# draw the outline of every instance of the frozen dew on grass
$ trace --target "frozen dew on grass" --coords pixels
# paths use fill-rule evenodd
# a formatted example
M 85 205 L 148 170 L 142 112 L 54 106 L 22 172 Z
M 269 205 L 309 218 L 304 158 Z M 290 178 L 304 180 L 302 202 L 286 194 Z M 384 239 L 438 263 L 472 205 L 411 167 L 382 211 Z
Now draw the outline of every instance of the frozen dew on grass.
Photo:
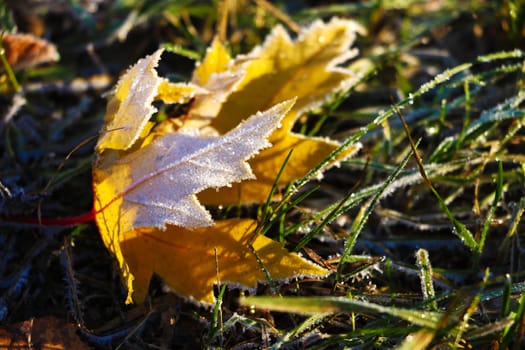
M 517 50 L 489 54 L 455 66 L 457 49 L 473 48 L 472 57 L 496 46 L 512 47 L 501 27 L 512 23 L 501 7 L 497 17 L 480 3 L 475 17 L 464 16 L 472 10 L 449 11 L 448 4 L 407 3 L 393 8 L 385 3 L 376 8 L 382 15 L 379 28 L 365 5 L 350 3 L 326 6 L 300 6 L 288 15 L 302 21 L 334 15 L 356 18 L 371 34 L 358 43 L 376 74 L 355 72 L 360 85 L 345 86 L 358 96 L 361 109 L 343 102 L 339 108 L 346 113 L 337 123 L 350 138 L 347 145 L 363 142 L 360 162 L 343 162 L 340 168 L 322 179 L 321 190 L 312 194 L 317 202 L 286 202 L 288 213 L 263 229 L 272 238 L 298 225 L 293 234 L 281 236 L 289 247 L 314 230 L 326 218 L 337 221 L 302 250 L 302 256 L 318 254 L 333 269 L 361 207 L 370 206 L 350 256 L 384 257 L 368 280 L 346 279 L 334 285 L 334 277 L 301 285 L 304 281 L 275 282 L 274 289 L 258 286 L 249 293 L 304 296 L 299 309 L 279 314 L 255 306 L 241 307 L 234 301 L 237 289 L 231 288 L 214 310 L 200 308 L 152 286 L 148 305 L 123 307 L 119 278 L 110 276 L 111 264 L 97 265 L 109 256 L 94 253 L 103 249 L 93 230 L 78 238 L 76 269 L 90 314 L 90 327 L 108 330 L 98 335 L 80 329 L 89 343 L 105 347 L 170 347 L 184 345 L 197 348 L 232 347 L 365 347 L 442 346 L 479 348 L 520 346 L 519 315 L 525 300 L 518 243 L 521 215 L 513 204 L 521 202 L 523 172 L 521 168 L 523 101 L 520 90 L 523 51 Z M 85 16 L 76 16 L 70 23 L 78 22 L 95 35 L 84 38 L 77 35 L 79 47 L 85 47 L 93 37 L 103 39 L 110 29 L 103 18 L 113 18 L 112 26 L 124 25 L 134 43 L 118 42 L 127 49 L 117 53 L 109 40 L 96 41 L 97 70 L 109 68 L 112 74 L 127 67 L 118 62 L 142 55 L 143 44 L 149 48 L 156 45 L 157 36 L 175 38 L 185 57 L 199 57 L 214 30 L 218 12 L 215 7 L 190 4 L 184 8 L 162 0 L 157 6 L 140 8 L 127 3 L 121 8 L 134 15 L 121 18 L 117 8 L 106 9 L 94 27 Z M 39 122 L 39 110 L 61 119 L 56 106 L 83 98 L 75 87 L 56 96 L 21 81 L 27 103 L 6 114 L 0 132 L 6 138 L 0 153 L 1 182 L 10 188 L 0 190 L 7 201 L 12 181 L 29 193 L 38 193 L 36 174 L 49 174 L 53 169 L 41 166 L 38 154 L 55 154 L 55 159 L 65 158 L 68 140 L 37 127 L 32 138 L 28 138 L 18 116 L 29 115 Z M 380 130 L 386 120 L 396 117 L 387 95 L 383 97 L 376 87 L 389 85 L 393 90 L 401 90 L 386 68 L 395 66 L 411 83 L 418 80 L 413 71 L 429 80 L 397 103 L 419 116 L 407 119 L 414 137 L 423 137 L 419 146 L 425 171 L 454 218 L 474 233 L 494 205 L 494 162 L 503 161 L 501 199 L 487 229 L 487 245 L 479 257 L 469 249 L 471 237 L 447 219 L 410 158 L 406 167 L 383 186 L 409 148 L 398 120 L 389 120 L 389 150 L 380 147 L 385 141 Z M 55 281 L 56 244 L 39 254 L 38 261 L 46 261 L 45 269 L 34 268 L 20 286 L 13 285 L 6 274 L 11 264 L 5 264 L 2 276 L 0 312 L 5 324 L 29 314 L 26 302 L 41 314 L 50 311 L 33 300 L 52 300 L 57 312 L 67 315 L 67 305 L 59 305 L 65 295 L 61 273 Z M 258 38 L 280 20 L 260 1 L 237 7 L 227 17 L 231 53 L 259 44 Z M 414 266 L 414 252 L 422 245 L 428 247 L 439 313 L 429 312 Z M 73 190 L 78 191 L 78 177 L 61 170 L 65 179 L 42 202 L 43 214 L 65 207 Z M 419 59 L 410 68 L 391 59 L 413 53 L 414 44 L 434 49 L 438 45 L 446 58 L 444 64 Z M 66 128 L 85 137 L 104 113 L 95 102 Z M 44 230 L 21 229 L 12 234 L 25 251 Z M 237 205 L 220 205 L 212 213 L 229 217 L 255 210 Z M 480 288 L 480 266 L 489 266 L 492 274 L 490 283 Z M 465 123 L 465 81 L 469 89 L 470 122 Z M 37 71 L 26 73 L 31 81 L 52 83 Z M 376 50 L 385 34 L 394 39 L 386 50 Z M 73 50 L 63 50 L 64 67 L 76 67 L 68 53 Z M 504 273 L 512 277 L 507 283 L 508 297 L 500 287 Z M 323 98 L 321 111 L 332 111 L 332 100 Z M 311 43 L 314 47 L 330 41 L 322 34 Z M 277 297 L 272 309 L 282 300 L 287 308 L 295 301 Z M 24 255 L 11 246 L 8 253 L 23 260 Z M 214 255 L 201 254 L 202 261 L 216 262 Z M 373 119 L 343 119 L 354 113 Z M 340 195 L 353 190 L 338 209 Z M 387 208 L 402 215 L 392 215 L 382 220 Z M 479 307 L 468 300 L 474 296 L 483 300 Z M 361 97 L 363 92 L 373 94 L 373 103 Z M 307 310 L 316 314 L 305 317 L 293 314 Z M 74 154 L 66 166 L 84 159 Z M 61 38 L 51 31 L 46 27 L 45 37 Z M 482 42 L 495 33 L 500 41 Z M 169 32 L 183 22 L 182 33 Z M 91 301 L 106 302 L 104 311 Z M 90 98 L 99 102 L 100 88 Z M 89 187 L 80 193 L 90 200 Z M 7 298 L 8 289 L 21 295 Z M 498 308 L 509 301 L 506 314 Z M 341 61 L 343 67 L 352 69 L 355 65 Z M 376 205 L 366 201 L 378 194 Z M 154 18 L 169 19 L 168 26 Z M 324 299 L 317 295 L 323 293 L 334 295 Z M 401 29 L 388 25 L 403 22 Z M 66 79 L 54 72 L 52 79 Z M 24 210 L 41 198 L 36 196 Z M 315 179 L 315 170 L 305 182 Z M 356 271 L 345 269 L 345 277 Z M 72 235 L 67 229 L 58 235 Z M 449 326 L 461 323 L 461 330 Z M 112 53 L 110 65 L 106 51 Z M 42 125 L 50 120 L 42 116 Z M 360 186 L 351 187 L 360 178 Z M 96 276 L 96 282 L 84 276 Z M 445 326 L 439 320 L 451 320 Z M 440 100 L 447 104 L 440 110 Z

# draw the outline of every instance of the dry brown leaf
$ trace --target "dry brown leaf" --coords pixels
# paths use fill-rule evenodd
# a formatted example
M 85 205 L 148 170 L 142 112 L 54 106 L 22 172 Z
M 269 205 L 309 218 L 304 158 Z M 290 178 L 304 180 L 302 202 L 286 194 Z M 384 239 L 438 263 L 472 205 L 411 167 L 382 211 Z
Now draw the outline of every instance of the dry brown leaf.
M 11 34 L 5 33 L 2 38 L 2 46 L 8 62 L 14 71 L 32 67 L 43 63 L 54 62 L 59 59 L 59 54 L 55 45 L 48 41 L 37 37 L 31 34 L 22 34 L 24 33 Z M 4 69 L 0 64 L 0 70 Z

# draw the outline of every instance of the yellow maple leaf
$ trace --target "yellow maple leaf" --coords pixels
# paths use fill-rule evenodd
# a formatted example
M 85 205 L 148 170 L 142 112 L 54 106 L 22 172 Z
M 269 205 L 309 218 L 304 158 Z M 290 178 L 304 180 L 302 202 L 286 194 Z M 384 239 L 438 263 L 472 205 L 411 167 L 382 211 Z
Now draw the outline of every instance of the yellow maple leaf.
M 280 179 L 279 185 L 283 185 L 303 176 L 339 146 L 338 142 L 325 138 L 307 137 L 291 132 L 293 125 L 301 114 L 324 103 L 333 94 L 347 89 L 358 80 L 358 74 L 337 65 L 358 54 L 355 49 L 350 49 L 357 32 L 363 30 L 356 22 L 342 19 L 334 19 L 327 23 L 317 21 L 302 31 L 296 40 L 292 40 L 281 26 L 277 26 L 268 37 L 263 45 L 252 50 L 249 54 L 238 57 L 231 62 L 223 57 L 220 61 L 229 63 L 214 66 L 215 70 L 221 69 L 232 70 L 240 66 L 245 72 L 244 78 L 227 97 L 216 117 L 210 120 L 210 126 L 222 134 L 256 111 L 290 98 L 297 98 L 297 102 L 283 120 L 283 126 L 270 136 L 272 147 L 264 150 L 249 162 L 253 169 L 256 179 L 233 185 L 216 191 L 207 190 L 198 195 L 203 204 L 228 205 L 240 203 L 259 202 L 266 200 L 279 169 L 292 147 L 294 151 Z M 359 147 L 358 143 L 349 147 L 334 160 L 333 164 L 352 155 Z
M 294 152 L 280 180 L 280 186 L 303 176 L 339 146 L 338 142 L 325 138 L 306 137 L 292 132 L 292 127 L 301 114 L 322 104 L 335 93 L 345 90 L 357 81 L 357 74 L 338 65 L 357 54 L 350 47 L 361 28 L 353 21 L 335 19 L 327 23 L 318 21 L 302 31 L 296 40 L 292 40 L 282 27 L 275 28 L 265 42 L 247 55 L 231 58 L 218 40 L 214 40 L 204 59 L 196 68 L 190 83 L 172 83 L 158 76 L 155 69 L 162 51 L 140 60 L 121 78 L 109 100 L 104 126 L 97 147 L 93 173 L 95 197 L 94 206 L 95 218 L 105 244 L 116 257 L 128 294 L 127 302 L 142 301 L 146 294 L 151 276 L 156 273 L 179 294 L 206 302 L 213 302 L 213 283 L 230 282 L 250 286 L 266 278 L 251 249 L 250 244 L 271 276 L 277 279 L 303 275 L 325 276 L 327 271 L 284 249 L 281 244 L 262 236 L 254 236 L 256 222 L 245 219 L 214 221 L 200 203 L 225 205 L 239 203 L 264 201 L 285 158 L 290 150 Z M 155 128 L 149 120 L 156 110 L 152 104 L 155 99 L 168 103 L 191 103 L 184 124 L 172 128 L 165 122 Z M 353 145 L 340 154 L 332 164 L 352 155 L 360 146 Z M 245 161 L 259 152 L 250 162 Z
M 253 220 L 219 221 L 215 227 L 210 215 L 194 195 L 203 189 L 228 185 L 254 176 L 245 160 L 271 144 L 266 139 L 279 125 L 282 119 L 295 103 L 294 99 L 280 103 L 243 121 L 233 129 L 220 136 L 204 136 L 197 131 L 182 130 L 175 133 L 156 133 L 148 120 L 155 111 L 151 104 L 155 98 L 165 101 L 183 101 L 200 89 L 189 85 L 169 83 L 156 75 L 155 68 L 161 54 L 160 50 L 140 60 L 121 77 L 109 101 L 101 136 L 97 144 L 93 172 L 94 204 L 95 219 L 104 243 L 116 258 L 124 283 L 128 290 L 127 302 L 143 300 L 152 274 L 157 273 L 181 295 L 205 302 L 213 302 L 212 287 L 216 280 L 216 261 L 219 262 L 219 280 L 250 286 L 264 278 L 247 239 L 253 236 L 256 225 Z M 288 278 L 300 275 L 326 275 L 325 270 L 284 249 L 281 244 L 262 236 L 254 236 L 252 246 L 273 278 Z M 145 79 L 146 85 L 137 84 L 136 79 Z M 210 251 L 217 252 L 217 260 L 212 256 L 210 261 Z
M 210 215 L 198 201 L 195 194 L 205 188 L 225 186 L 233 182 L 254 176 L 244 160 L 263 148 L 269 146 L 266 138 L 279 122 L 286 111 L 294 104 L 292 100 L 277 105 L 265 112 L 256 114 L 225 135 L 217 137 L 205 137 L 183 133 L 166 134 L 137 149 L 132 148 L 129 152 L 110 150 L 106 150 L 98 155 L 93 168 L 93 179 L 95 196 L 94 205 L 95 218 L 104 242 L 118 260 L 123 278 L 131 295 L 133 288 L 133 272 L 129 267 L 121 251 L 121 243 L 133 237 L 136 229 L 145 227 L 165 229 L 167 225 L 177 225 L 188 228 L 213 225 Z
M 161 277 L 168 286 L 180 295 L 202 302 L 211 303 L 215 301 L 213 290 L 213 284 L 230 282 L 253 288 L 257 282 L 266 279 L 264 272 L 250 248 L 250 244 L 273 279 L 286 279 L 298 276 L 325 276 L 327 271 L 293 253 L 288 252 L 283 246 L 284 245 L 259 234 L 251 244 L 250 240 L 257 225 L 256 220 L 244 219 L 218 220 L 215 226 L 191 230 L 169 225 L 165 231 L 148 228 L 136 230 L 121 244 L 123 256 L 135 277 L 133 299 L 138 302 L 142 301 L 147 294 L 150 279 L 154 273 Z

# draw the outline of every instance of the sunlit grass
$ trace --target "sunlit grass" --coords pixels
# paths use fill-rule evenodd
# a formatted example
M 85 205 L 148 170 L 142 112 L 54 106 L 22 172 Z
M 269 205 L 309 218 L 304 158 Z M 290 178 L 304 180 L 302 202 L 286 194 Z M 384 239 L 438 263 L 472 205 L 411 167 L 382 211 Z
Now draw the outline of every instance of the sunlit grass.
M 258 207 L 214 208 L 217 217 L 233 216 L 242 211 L 260 219 L 259 232 L 282 242 L 334 271 L 326 280 L 287 281 L 247 292 L 239 307 L 236 296 L 245 293 L 224 284 L 216 290 L 219 302 L 209 311 L 182 299 L 168 300 L 158 281 L 152 286 L 149 306 L 124 307 L 120 282 L 112 272 L 112 260 L 103 249 L 94 226 L 60 231 L 1 225 L 3 266 L 0 270 L 0 314 L 6 324 L 33 316 L 19 305 L 42 305 L 51 299 L 64 317 L 80 305 L 67 305 L 58 256 L 65 251 L 63 236 L 71 238 L 67 251 L 73 258 L 65 268 L 70 279 L 79 278 L 77 301 L 86 312 L 81 330 L 92 343 L 157 348 L 184 341 L 206 347 L 234 347 L 240 344 L 271 348 L 306 347 L 319 349 L 341 347 L 420 349 L 433 346 L 519 348 L 525 331 L 525 288 L 521 241 L 523 228 L 525 155 L 524 148 L 525 53 L 517 49 L 523 42 L 524 19 L 523 2 L 517 0 L 505 2 L 479 1 L 472 4 L 454 2 L 396 1 L 370 1 L 307 6 L 305 2 L 274 2 L 286 17 L 279 18 L 261 1 L 223 2 L 230 7 L 219 9 L 219 2 L 174 1 L 117 1 L 105 10 L 106 20 L 100 23 L 75 0 L 73 10 L 87 34 L 74 34 L 58 42 L 64 53 L 58 65 L 15 73 L 24 101 L 19 114 L 0 127 L 0 215 L 69 215 L 88 209 L 91 201 L 90 170 L 92 144 L 88 143 L 68 158 L 68 152 L 98 132 L 106 102 L 100 95 L 111 87 L 72 89 L 68 82 L 77 75 L 89 84 L 92 71 L 114 78 L 149 47 L 167 46 L 172 52 L 170 78 L 185 80 L 215 34 L 222 30 L 234 55 L 255 47 L 275 24 L 282 23 L 293 33 L 293 24 L 302 25 L 319 18 L 338 16 L 357 19 L 369 33 L 359 38 L 360 57 L 347 64 L 362 74 L 358 83 L 299 122 L 295 129 L 310 135 L 338 137 L 343 145 L 304 177 L 283 189 L 273 188 L 283 198 Z M 316 173 L 357 141 L 365 145 L 358 155 L 328 172 L 322 181 L 317 181 Z M 11 78 L 0 81 L 3 104 L 11 107 L 15 101 Z M 94 44 L 89 70 L 76 62 L 89 44 Z M 103 50 L 133 37 L 132 50 Z M 2 27 L 12 29 L 11 20 L 2 13 Z M 98 63 L 108 61 L 105 72 L 95 71 Z M 463 48 L 471 41 L 479 46 Z M 150 46 L 140 47 L 140 38 Z M 10 109 L 2 108 L 2 119 Z

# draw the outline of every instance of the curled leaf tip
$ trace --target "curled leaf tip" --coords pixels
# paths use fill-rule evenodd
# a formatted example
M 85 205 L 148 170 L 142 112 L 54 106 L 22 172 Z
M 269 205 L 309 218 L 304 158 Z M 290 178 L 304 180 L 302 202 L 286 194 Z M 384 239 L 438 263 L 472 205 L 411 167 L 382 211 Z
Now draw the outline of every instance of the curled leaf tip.
M 104 118 L 105 122 L 98 141 L 96 147 L 97 152 L 101 152 L 106 149 L 121 150 L 126 150 L 130 148 L 140 136 L 145 126 L 149 119 L 157 110 L 152 104 L 157 92 L 159 86 L 163 80 L 158 75 L 155 68 L 161 56 L 163 49 L 159 49 L 151 55 L 141 59 L 126 72 L 119 80 L 114 91 L 110 96 L 108 102 L 105 116 Z

